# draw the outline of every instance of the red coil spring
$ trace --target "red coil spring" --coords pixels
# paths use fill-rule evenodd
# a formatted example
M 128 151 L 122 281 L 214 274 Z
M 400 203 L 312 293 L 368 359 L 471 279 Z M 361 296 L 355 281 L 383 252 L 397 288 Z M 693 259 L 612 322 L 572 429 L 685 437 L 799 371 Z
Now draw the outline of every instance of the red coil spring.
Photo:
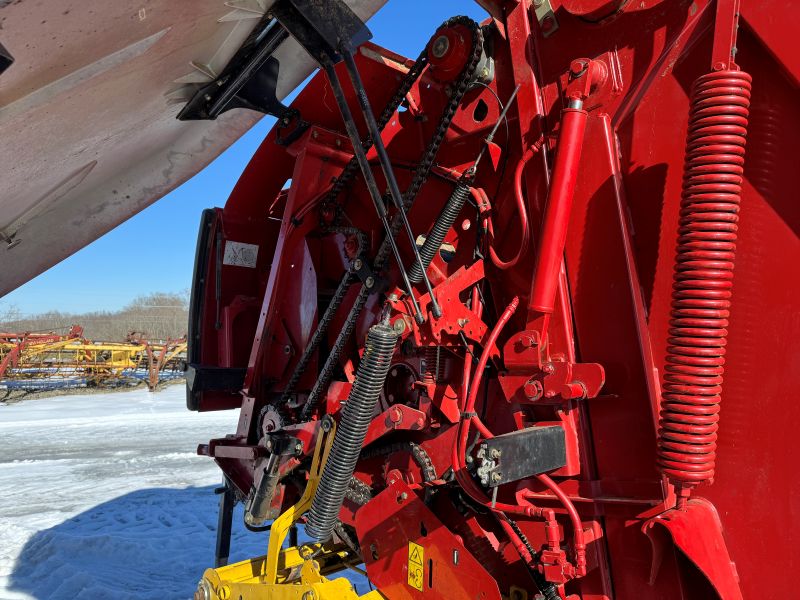
M 670 324 L 659 432 L 658 465 L 683 497 L 693 486 L 713 480 L 725 350 L 737 235 L 737 228 L 750 100 L 751 76 L 745 72 L 729 70 L 709 73 L 697 79 L 693 85 L 684 171 L 677 252 L 674 274 Z

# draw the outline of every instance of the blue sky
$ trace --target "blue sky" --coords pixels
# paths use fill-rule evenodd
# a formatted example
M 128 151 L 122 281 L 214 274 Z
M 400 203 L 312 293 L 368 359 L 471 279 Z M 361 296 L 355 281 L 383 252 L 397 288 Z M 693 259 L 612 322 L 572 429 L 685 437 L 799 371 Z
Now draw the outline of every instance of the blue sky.
M 214 206 L 222 206 L 247 163 L 274 122 L 273 118 L 264 118 L 203 171 L 174 191 L 93 243 L 36 278 L 0 299 L 0 312 L 13 305 L 26 315 L 55 310 L 66 312 L 83 312 L 97 310 L 117 310 L 137 296 L 153 292 L 179 292 L 190 287 L 199 216 L 203 208 Z M 477 4 L 468 0 L 389 0 L 369 23 L 374 42 L 410 57 L 416 57 L 439 24 L 451 16 L 463 14 L 480 21 L 487 15 Z M 137 259 L 120 262 L 120 255 L 128 255 L 131 247 L 137 247 Z

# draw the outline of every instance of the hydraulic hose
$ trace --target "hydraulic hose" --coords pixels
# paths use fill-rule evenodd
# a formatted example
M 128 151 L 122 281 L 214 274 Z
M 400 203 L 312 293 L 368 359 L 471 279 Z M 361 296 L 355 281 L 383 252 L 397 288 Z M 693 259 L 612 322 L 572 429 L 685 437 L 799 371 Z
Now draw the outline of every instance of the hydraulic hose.
M 355 382 L 343 410 L 330 453 L 322 473 L 305 528 L 306 533 L 314 540 L 324 542 L 330 538 L 337 523 L 340 510 L 356 466 L 368 427 L 380 393 L 387 377 L 398 336 L 392 327 L 385 323 L 380 323 L 370 328 L 366 339 L 364 355 L 357 371 Z

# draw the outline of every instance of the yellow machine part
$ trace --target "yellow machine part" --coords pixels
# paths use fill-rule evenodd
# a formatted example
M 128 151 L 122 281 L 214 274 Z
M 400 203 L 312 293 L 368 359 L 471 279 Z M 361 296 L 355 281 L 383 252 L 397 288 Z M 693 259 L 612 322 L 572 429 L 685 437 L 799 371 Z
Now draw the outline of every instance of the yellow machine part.
M 360 596 L 356 593 L 351 583 L 344 578 L 326 579 L 325 574 L 337 572 L 349 567 L 348 560 L 352 561 L 351 552 L 344 547 L 324 545 L 313 543 L 298 547 L 281 548 L 291 527 L 309 509 L 335 434 L 335 422 L 330 421 L 328 431 L 321 427 L 317 440 L 306 488 L 300 500 L 282 514 L 272 523 L 267 555 L 247 560 L 220 568 L 206 570 L 195 594 L 195 600 L 380 600 L 385 597 L 376 590 Z

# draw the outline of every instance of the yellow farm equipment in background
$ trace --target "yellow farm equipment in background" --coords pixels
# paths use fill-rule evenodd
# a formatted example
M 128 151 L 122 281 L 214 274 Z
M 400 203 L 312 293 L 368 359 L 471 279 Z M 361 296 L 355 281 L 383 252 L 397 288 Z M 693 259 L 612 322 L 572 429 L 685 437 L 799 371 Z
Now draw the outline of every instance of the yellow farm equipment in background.
M 167 373 L 170 377 L 183 373 L 186 354 L 186 339 L 169 339 L 165 341 L 150 341 L 132 333 L 126 342 L 96 342 L 84 339 L 82 327 L 73 326 L 67 334 L 47 333 L 0 333 L 0 381 L 7 389 L 52 389 L 61 387 L 94 386 L 114 386 L 145 381 L 152 392 Z

